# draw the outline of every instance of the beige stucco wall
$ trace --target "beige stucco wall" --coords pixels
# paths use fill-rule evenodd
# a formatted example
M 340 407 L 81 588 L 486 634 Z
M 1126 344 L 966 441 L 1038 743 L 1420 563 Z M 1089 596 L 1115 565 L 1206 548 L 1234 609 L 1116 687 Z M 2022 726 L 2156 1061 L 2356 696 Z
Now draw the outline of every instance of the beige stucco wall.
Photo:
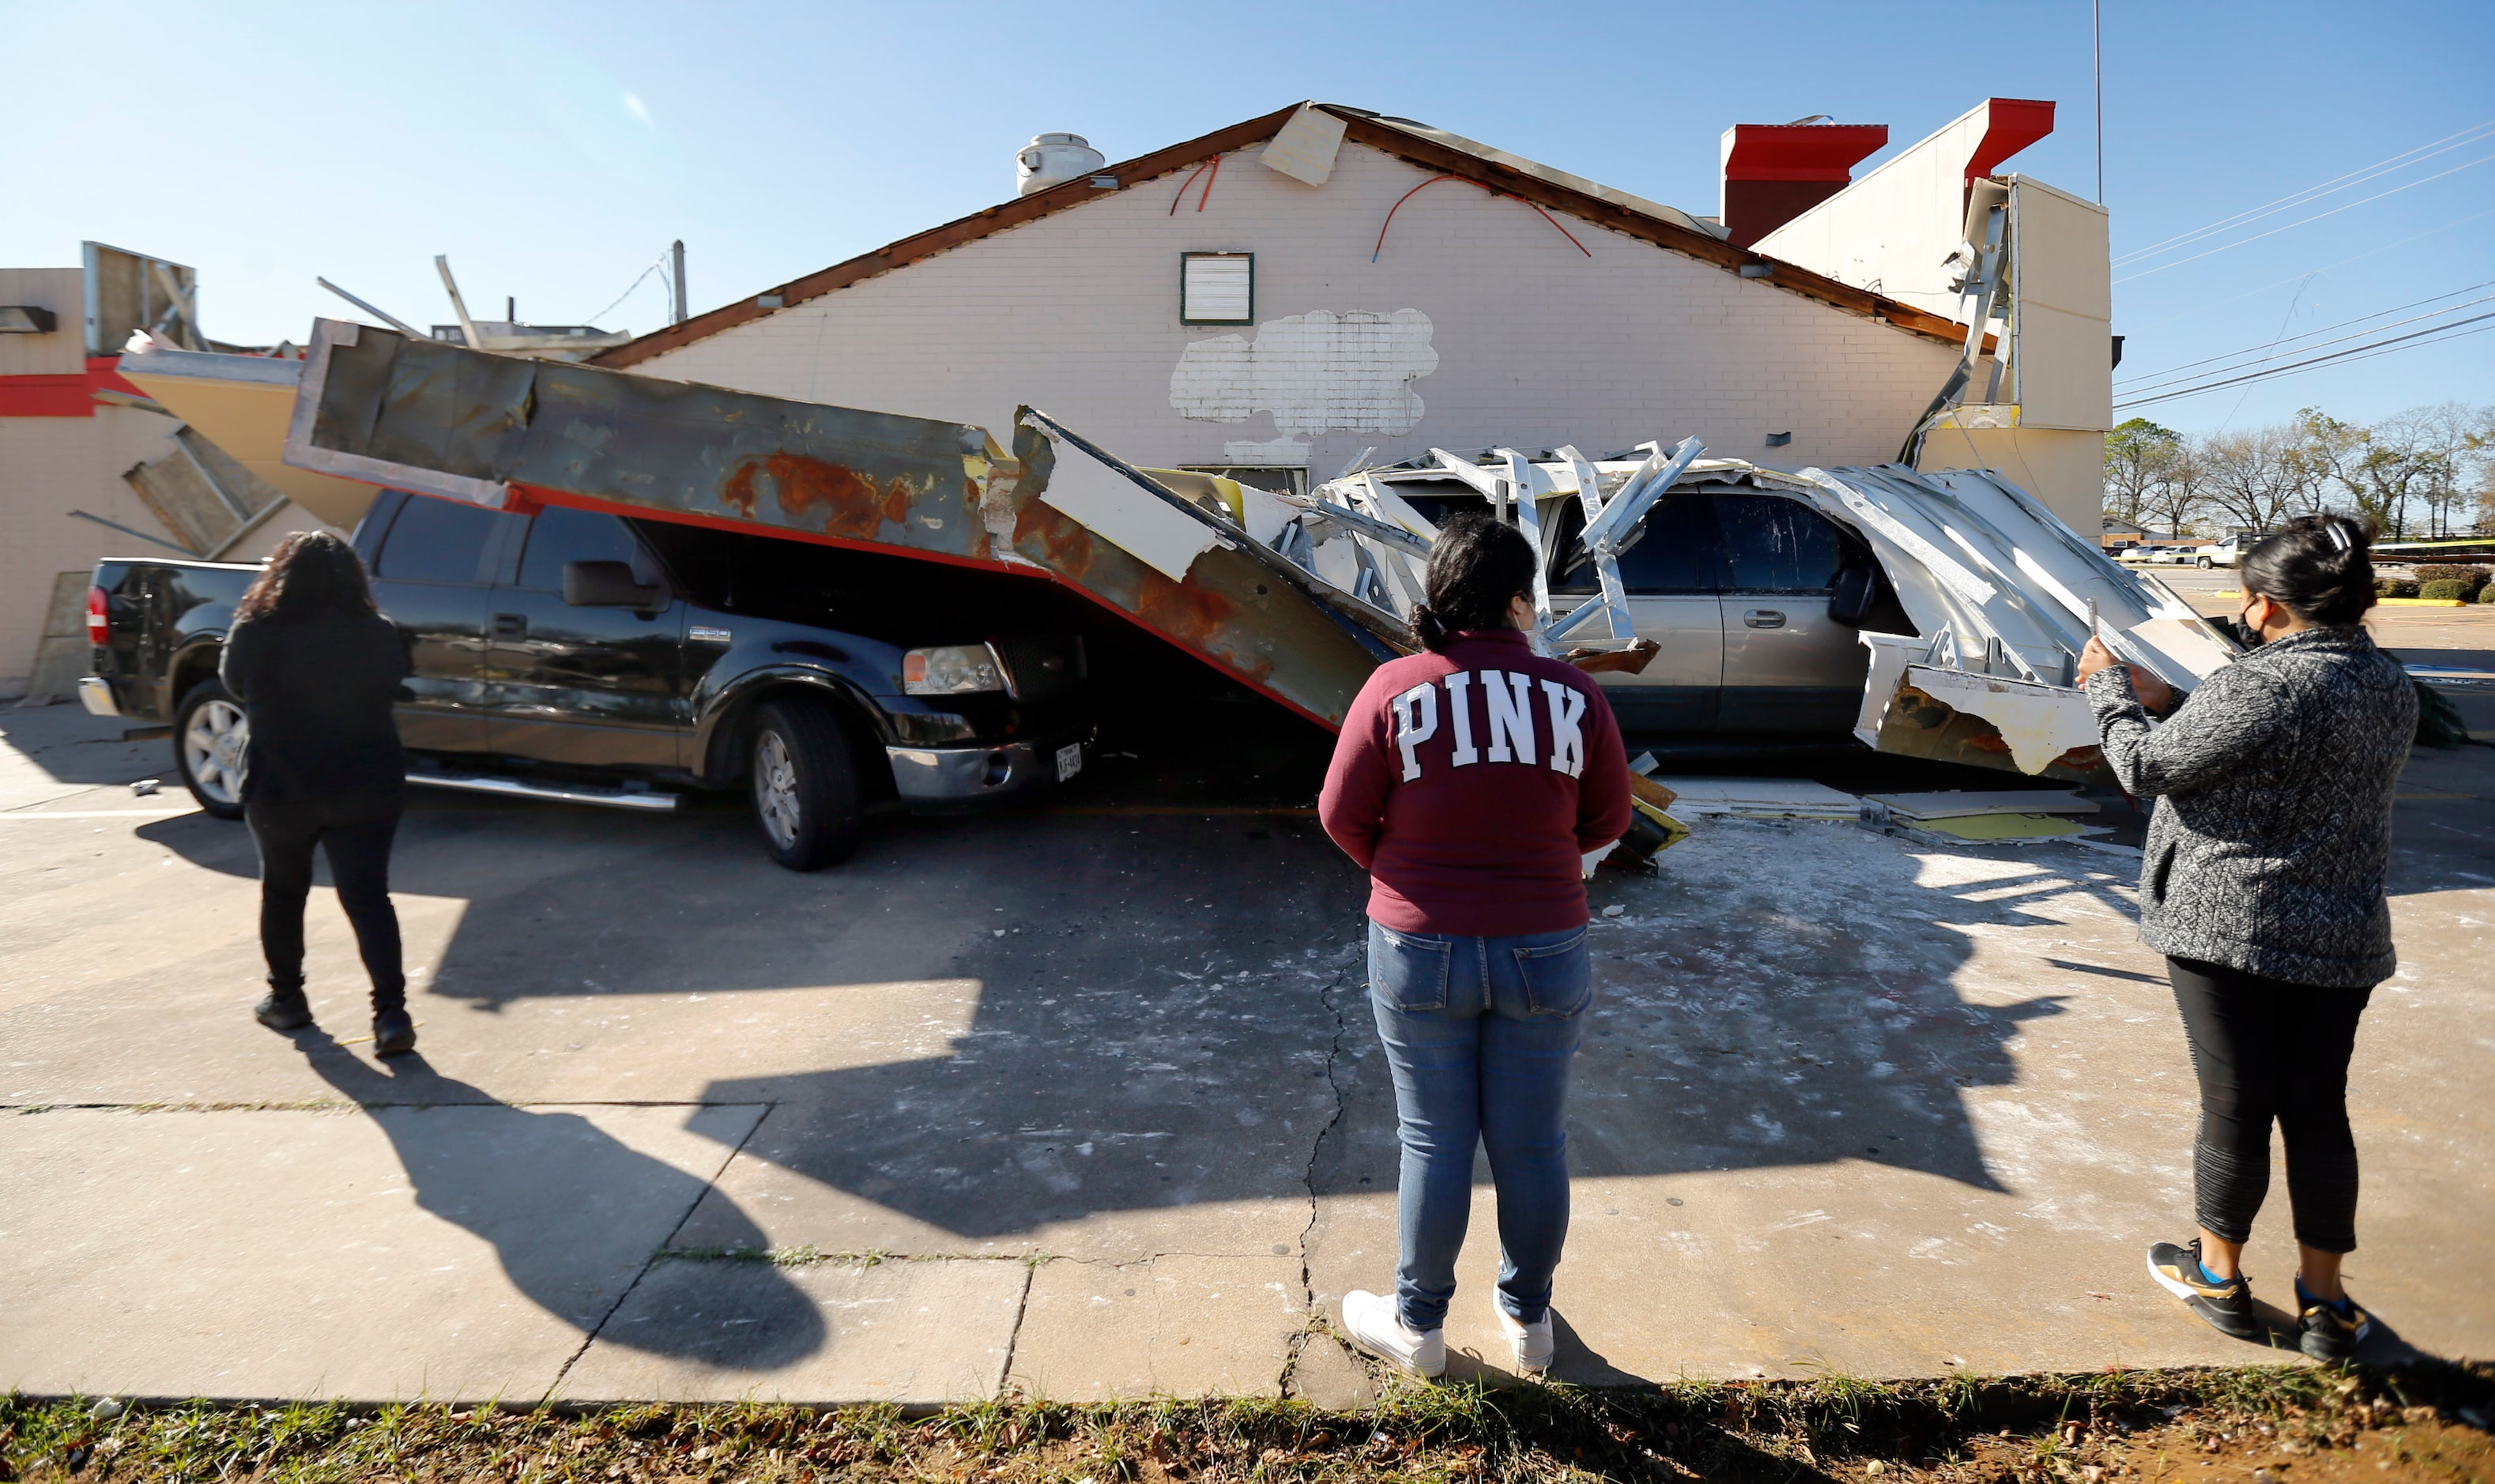
M 170 434 L 178 424 L 163 415 L 121 407 L 98 406 L 95 417 L 0 417 L 0 698 L 23 695 L 44 627 L 45 612 L 58 572 L 87 568 L 105 554 L 176 554 L 66 514 L 76 508 L 152 535 L 163 528 L 119 476 L 135 464 L 163 456 L 174 448 Z
M 1179 255 L 1185 251 L 1254 251 L 1259 323 L 1320 311 L 1426 314 L 1436 368 L 1412 384 L 1423 410 L 1407 433 L 1322 432 L 1309 438 L 1313 476 L 1327 479 L 1368 444 L 1391 459 L 1428 448 L 1576 444 L 1587 452 L 1694 434 L 1717 452 L 1781 463 L 1855 464 L 1889 459 L 1954 362 L 1947 347 L 1561 215 L 1590 260 L 1532 208 L 1455 179 L 1434 184 L 1402 205 L 1377 263 L 1368 261 L 1389 209 L 1428 174 L 1384 153 L 1347 143 L 1327 185 L 1312 188 L 1256 165 L 1254 148 L 1225 158 L 1203 212 L 1192 190 L 1173 215 L 1179 176 L 1145 183 L 798 305 L 641 364 L 637 371 L 803 399 L 970 421 L 1005 435 L 1015 404 L 1030 401 L 1138 464 L 1223 463 L 1225 444 L 1278 439 L 1272 412 L 1230 422 L 1192 420 L 1172 407 L 1172 373 L 1189 346 L 1232 331 L 1179 323 Z M 1769 450 L 1765 436 L 1787 430 L 1791 446 Z

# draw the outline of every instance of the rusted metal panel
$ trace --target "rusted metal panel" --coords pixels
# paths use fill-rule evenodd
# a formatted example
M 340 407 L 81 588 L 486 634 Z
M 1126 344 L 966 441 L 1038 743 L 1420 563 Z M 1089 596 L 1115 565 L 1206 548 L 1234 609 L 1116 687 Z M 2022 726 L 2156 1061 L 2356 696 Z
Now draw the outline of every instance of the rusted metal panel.
M 1130 466 L 1037 415 L 1015 431 L 1022 462 L 1005 458 L 987 431 L 971 425 L 805 403 L 569 363 L 526 360 L 342 322 L 321 321 L 312 337 L 285 457 L 293 466 L 500 509 L 526 502 L 575 506 L 885 551 L 1058 580 L 1310 719 L 1335 727 L 1377 662 L 1413 647 L 1399 621 L 1326 588 Z M 1204 528 L 1203 549 L 1174 576 L 1047 502 L 1048 486 L 1062 457 L 1081 457 Z

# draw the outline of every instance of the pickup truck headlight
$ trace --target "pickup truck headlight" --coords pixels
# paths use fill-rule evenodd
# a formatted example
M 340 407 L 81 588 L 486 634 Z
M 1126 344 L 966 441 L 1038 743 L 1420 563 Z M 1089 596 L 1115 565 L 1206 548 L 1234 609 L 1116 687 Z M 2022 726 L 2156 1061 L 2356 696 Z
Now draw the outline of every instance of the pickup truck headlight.
M 903 656 L 902 676 L 905 695 L 948 695 L 1005 691 L 1002 665 L 987 644 L 932 647 L 909 651 Z

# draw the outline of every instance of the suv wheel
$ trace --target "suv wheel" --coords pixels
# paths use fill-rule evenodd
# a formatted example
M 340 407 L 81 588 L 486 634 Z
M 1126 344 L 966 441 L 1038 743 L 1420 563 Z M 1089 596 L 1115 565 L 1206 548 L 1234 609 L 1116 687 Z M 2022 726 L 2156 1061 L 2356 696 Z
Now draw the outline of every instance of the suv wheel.
M 858 772 L 845 733 L 825 703 L 809 698 L 793 697 L 767 701 L 756 709 L 749 762 L 753 808 L 765 850 L 777 863 L 795 871 L 811 871 L 845 860 L 858 850 L 862 832 L 863 811 Z
M 205 813 L 222 819 L 240 819 L 244 814 L 242 795 L 249 725 L 240 704 L 218 680 L 211 678 L 194 687 L 179 702 L 172 725 L 175 768 L 181 780 Z

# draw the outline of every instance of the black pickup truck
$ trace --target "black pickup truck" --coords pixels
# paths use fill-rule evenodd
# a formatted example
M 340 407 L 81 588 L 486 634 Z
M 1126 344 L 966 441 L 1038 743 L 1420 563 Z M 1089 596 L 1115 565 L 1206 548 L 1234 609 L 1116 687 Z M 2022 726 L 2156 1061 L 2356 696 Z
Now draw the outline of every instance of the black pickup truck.
M 397 715 L 413 783 L 650 809 L 674 808 L 679 788 L 747 788 L 766 850 L 789 869 L 814 870 L 852 853 L 870 807 L 946 809 L 1055 785 L 1080 772 L 1095 732 L 1084 698 L 1085 651 L 1072 601 L 1047 583 L 867 552 L 565 508 L 519 515 L 388 490 L 378 498 L 354 535 L 381 607 L 408 644 L 414 673 Z M 238 819 L 245 719 L 216 676 L 224 634 L 256 566 L 109 558 L 97 566 L 87 615 L 95 673 L 80 683 L 90 712 L 171 724 L 175 769 L 204 810 Z

